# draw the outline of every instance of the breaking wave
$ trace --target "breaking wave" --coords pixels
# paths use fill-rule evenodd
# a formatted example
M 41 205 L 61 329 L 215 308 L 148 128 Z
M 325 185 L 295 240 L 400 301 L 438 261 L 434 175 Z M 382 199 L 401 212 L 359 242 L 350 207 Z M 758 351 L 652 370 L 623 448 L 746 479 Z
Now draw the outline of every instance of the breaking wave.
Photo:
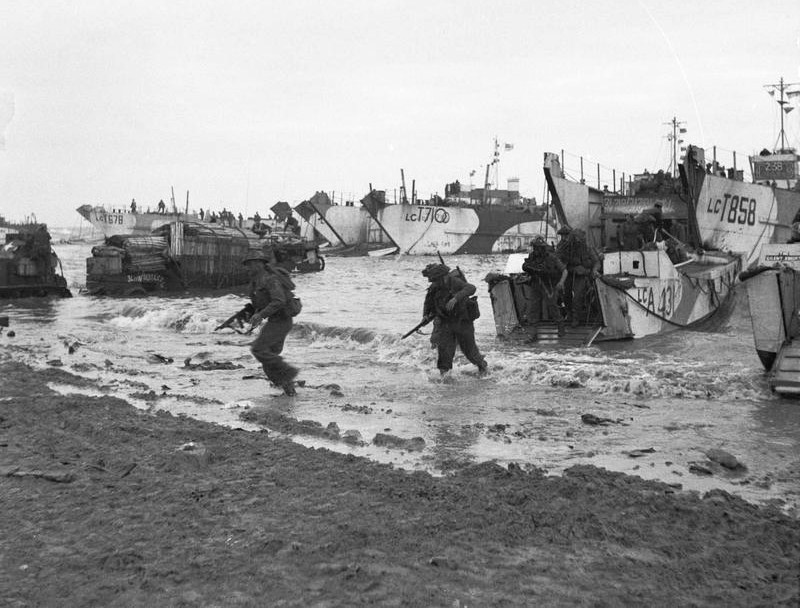
M 295 323 L 292 332 L 297 336 L 305 338 L 311 341 L 317 340 L 321 338 L 333 338 L 346 341 L 352 341 L 361 344 L 368 344 L 377 340 L 382 341 L 392 338 L 390 336 L 382 335 L 373 330 L 366 328 L 361 328 L 330 326 L 314 323 L 305 322 Z
M 519 353 L 513 356 L 507 354 L 497 363 L 500 373 L 496 375 L 498 383 L 526 383 L 564 388 L 584 388 L 599 394 L 628 394 L 642 398 L 669 397 L 699 399 L 764 399 L 769 393 L 764 376 L 760 369 L 739 365 L 723 367 L 664 355 L 653 357 L 651 353 L 640 353 L 644 356 L 611 356 L 593 349 L 576 349 L 557 353 L 551 352 L 535 352 Z

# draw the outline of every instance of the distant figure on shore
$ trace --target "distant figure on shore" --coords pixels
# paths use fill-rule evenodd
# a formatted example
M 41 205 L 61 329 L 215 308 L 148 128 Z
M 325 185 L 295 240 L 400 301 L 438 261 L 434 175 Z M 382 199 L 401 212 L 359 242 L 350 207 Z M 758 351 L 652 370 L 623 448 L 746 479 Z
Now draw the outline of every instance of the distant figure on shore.
M 132 199 L 132 200 L 130 204 L 130 209 L 132 213 L 136 213 L 137 207 L 137 205 L 135 199 Z
M 200 220 L 203 221 L 204 217 L 204 210 L 201 208 L 200 207 L 199 214 Z
M 243 216 L 241 212 L 239 212 L 238 217 L 238 226 L 241 230 L 243 223 Z
M 165 213 L 166 206 L 163 200 L 163 199 L 159 201 L 158 206 L 158 213 Z

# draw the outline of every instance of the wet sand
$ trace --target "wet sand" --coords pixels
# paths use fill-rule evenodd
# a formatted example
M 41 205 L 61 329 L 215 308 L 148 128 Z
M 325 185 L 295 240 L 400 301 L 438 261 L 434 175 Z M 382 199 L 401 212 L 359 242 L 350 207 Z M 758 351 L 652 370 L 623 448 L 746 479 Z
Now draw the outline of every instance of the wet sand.
M 548 476 L 533 466 L 466 464 L 439 478 L 421 471 L 409 472 L 347 454 L 304 447 L 272 433 L 238 430 L 156 410 L 140 410 L 115 397 L 56 393 L 47 383 L 90 389 L 93 381 L 60 369 L 35 370 L 0 357 L 0 497 L 1 568 L 0 597 L 4 605 L 347 606 L 362 604 L 423 606 L 623 605 L 796 606 L 800 598 L 800 522 L 774 507 L 756 506 L 721 490 L 701 494 L 586 465 L 567 468 L 561 476 Z M 278 407 L 250 415 L 281 416 Z

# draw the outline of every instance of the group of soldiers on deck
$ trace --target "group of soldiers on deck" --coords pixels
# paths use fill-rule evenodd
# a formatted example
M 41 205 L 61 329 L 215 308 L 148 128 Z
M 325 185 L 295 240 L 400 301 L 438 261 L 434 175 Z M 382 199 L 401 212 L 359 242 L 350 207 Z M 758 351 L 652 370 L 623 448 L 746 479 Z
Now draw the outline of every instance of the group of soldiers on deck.
M 598 312 L 593 294 L 593 281 L 601 272 L 601 259 L 593 247 L 589 245 L 584 231 L 563 226 L 558 231 L 560 240 L 554 247 L 548 244 L 544 237 L 538 236 L 531 241 L 531 250 L 522 267 L 523 272 L 515 280 L 523 296 L 521 316 L 525 321 L 529 342 L 536 342 L 539 338 L 540 319 L 544 316 L 556 325 L 558 336 L 565 335 L 567 322 L 573 327 L 591 322 Z M 624 221 L 618 225 L 616 237 L 618 250 L 638 250 L 655 249 L 660 241 L 666 241 L 665 248 L 672 261 L 682 261 L 681 242 L 668 231 L 672 228 L 672 222 L 664 219 L 660 201 L 637 214 L 628 213 Z
M 541 235 L 531 241 L 531 250 L 522 267 L 524 273 L 517 278 L 517 283 L 523 293 L 524 303 L 522 315 L 527 321 L 528 341 L 533 342 L 538 341 L 539 325 L 543 307 L 546 308 L 547 316 L 556 323 L 558 335 L 563 337 L 567 320 L 573 327 L 587 321 L 589 314 L 589 297 L 592 281 L 600 272 L 600 258 L 587 243 L 585 233 L 579 229 L 572 230 L 564 225 L 558 232 L 560 240 L 554 249 Z M 561 309 L 562 304 L 566 313 L 566 319 Z

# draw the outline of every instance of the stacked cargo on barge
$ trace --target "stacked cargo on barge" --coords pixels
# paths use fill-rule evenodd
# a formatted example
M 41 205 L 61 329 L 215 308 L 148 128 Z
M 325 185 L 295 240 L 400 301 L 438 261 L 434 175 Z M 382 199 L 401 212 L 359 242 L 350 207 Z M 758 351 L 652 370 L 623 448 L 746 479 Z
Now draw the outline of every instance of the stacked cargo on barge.
M 284 233 L 274 233 L 266 237 L 260 237 L 251 231 L 214 224 L 178 221 L 158 228 L 148 236 L 130 235 L 117 235 L 110 238 L 102 245 L 93 248 L 91 257 L 87 259 L 87 291 L 94 295 L 145 295 L 151 293 L 179 291 L 189 289 L 229 289 L 246 285 L 249 279 L 241 261 L 253 251 L 263 252 L 291 272 L 311 272 L 324 269 L 324 262 L 315 244 Z
M 60 267 L 60 261 L 51 246 L 51 238 L 46 225 L 34 222 L 19 224 L 8 223 L 0 215 L 0 242 L 3 246 L 0 250 L 0 297 L 7 298 L 55 296 L 70 297 L 71 295 L 62 273 L 56 270 Z

